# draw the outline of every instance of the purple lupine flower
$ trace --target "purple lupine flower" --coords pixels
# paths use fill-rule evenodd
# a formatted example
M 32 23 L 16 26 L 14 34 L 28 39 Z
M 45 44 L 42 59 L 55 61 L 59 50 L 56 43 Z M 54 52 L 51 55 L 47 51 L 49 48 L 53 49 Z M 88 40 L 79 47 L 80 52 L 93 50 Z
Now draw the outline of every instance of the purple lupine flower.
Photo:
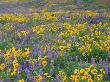
M 95 61 L 94 57 L 92 55 L 91 60 L 92 65 L 93 64 L 96 64 Z
M 107 58 L 105 62 L 107 66 L 108 64 L 109 66 L 109 62 Z
M 51 50 L 47 50 L 47 55 L 50 60 L 52 57 L 52 51 Z
M 100 58 L 99 61 L 99 65 L 102 66 L 103 64 L 102 58 Z
M 53 69 L 50 69 L 50 76 L 52 76 L 54 72 L 53 73 Z
M 1 80 L 0 78 L 0 82 L 4 82 Z
M 6 82 L 10 82 L 8 77 L 6 77 Z
M 41 57 L 43 56 L 42 50 L 41 49 L 38 53 L 38 56 Z
M 109 66 L 107 65 L 105 65 L 104 68 L 107 74 L 108 74 L 109 68 Z
M 18 72 L 17 71 L 16 78 L 18 79 L 20 76 Z
M 41 62 L 36 62 L 35 65 L 37 67 L 41 65 Z
M 15 60 L 14 55 L 12 55 L 11 60 L 14 61 Z
M 61 80 L 59 75 L 56 75 L 56 80 L 59 81 Z
M 28 66 L 31 70 L 32 66 L 32 62 L 30 60 L 28 63 Z
M 27 77 L 28 80 L 30 76 L 30 70 L 27 68 L 25 68 L 25 72 Z

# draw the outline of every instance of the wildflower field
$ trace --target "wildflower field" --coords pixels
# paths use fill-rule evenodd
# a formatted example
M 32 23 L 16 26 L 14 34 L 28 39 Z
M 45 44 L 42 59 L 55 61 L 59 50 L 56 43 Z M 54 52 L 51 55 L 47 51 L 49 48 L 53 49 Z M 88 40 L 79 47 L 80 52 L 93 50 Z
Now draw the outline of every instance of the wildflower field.
M 110 1 L 108 0 L 0 0 L 0 82 L 110 82 Z

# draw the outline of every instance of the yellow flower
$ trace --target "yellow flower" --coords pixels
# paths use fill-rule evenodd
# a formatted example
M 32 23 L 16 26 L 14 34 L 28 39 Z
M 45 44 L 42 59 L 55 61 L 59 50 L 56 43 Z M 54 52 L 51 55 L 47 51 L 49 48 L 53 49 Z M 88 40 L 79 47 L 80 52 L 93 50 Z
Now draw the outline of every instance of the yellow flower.
M 70 33 L 71 37 L 72 36 L 76 33 L 75 30 L 71 30 Z
M 68 49 L 71 48 L 71 44 L 67 43 L 66 49 L 67 47 Z
M 91 70 L 91 73 L 95 75 L 95 73 L 96 75 L 98 71 L 95 69 Z
M 43 74 L 46 76 L 49 74 L 47 73 Z
M 0 68 L 2 71 L 5 67 L 5 64 L 3 62 L 0 66 Z
M 88 72 L 85 72 L 84 75 L 87 79 L 89 75 Z
M 77 70 L 76 68 L 74 71 L 74 74 L 78 74 L 79 72 L 78 68 Z
M 64 76 L 63 78 L 63 82 L 69 82 L 67 80 L 67 76 Z
M 103 68 L 99 70 L 101 71 L 101 73 L 105 74 L 105 70 Z
M 94 65 L 92 64 L 88 67 L 91 69 Z
M 19 80 L 19 82 L 24 82 L 24 79 L 20 79 L 22 80 Z
M 39 75 L 36 80 L 36 82 L 42 82 L 40 81 L 44 78 L 40 75 Z
M 12 67 L 17 68 L 18 67 L 18 63 L 12 65 L 14 66 Z
M 88 79 L 92 77 L 91 75 L 88 75 Z
M 42 61 L 42 64 L 44 67 L 47 66 L 47 61 L 43 60 L 45 61 Z
M 97 80 L 100 81 L 102 80 L 103 75 L 102 74 L 98 74 L 97 76 Z
M 86 78 L 86 76 L 82 76 L 82 80 L 85 80 Z
M 18 72 L 15 71 L 13 71 L 11 75 L 14 75 Z
M 75 82 L 79 82 L 79 79 L 75 79 Z
M 80 73 L 81 75 L 84 71 L 84 69 L 80 69 Z
M 65 48 L 65 46 L 59 46 L 59 48 L 62 52 Z
M 67 32 L 62 32 L 58 35 L 61 37 L 63 37 L 67 36 Z
M 18 63 L 17 59 L 16 61 L 15 59 L 13 62 L 13 65 Z
M 71 75 L 70 79 L 73 81 L 78 77 L 75 75 Z
M 65 76 L 65 72 L 62 70 L 60 71 L 59 72 L 59 76 L 63 76 L 61 77 Z
M 93 79 L 89 78 L 87 82 L 93 82 Z
M 85 71 L 88 72 L 90 71 L 90 68 L 85 68 Z

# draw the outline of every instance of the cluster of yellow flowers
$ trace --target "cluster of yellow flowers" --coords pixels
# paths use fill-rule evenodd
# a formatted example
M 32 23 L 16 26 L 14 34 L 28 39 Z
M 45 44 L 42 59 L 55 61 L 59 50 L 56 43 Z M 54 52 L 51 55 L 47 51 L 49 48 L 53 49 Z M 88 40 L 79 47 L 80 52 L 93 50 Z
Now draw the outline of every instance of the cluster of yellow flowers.
M 87 82 L 91 82 L 98 81 L 98 82 L 102 80 L 103 78 L 104 73 L 105 75 L 105 70 L 102 68 L 98 70 L 94 67 L 96 66 L 90 65 L 91 66 L 87 68 L 75 69 L 73 73 L 70 77 L 67 77 L 66 72 L 65 74 L 64 70 L 59 71 L 59 74 L 58 74 L 60 77 L 62 82 L 68 82 L 70 80 L 76 82 L 84 82 L 82 81 Z
M 56 18 L 57 13 L 55 12 L 44 12 L 44 14 L 43 18 L 46 20 L 51 20 L 56 21 L 57 20 L 57 16 Z
M 66 49 L 70 49 L 71 48 L 71 44 L 69 43 L 67 43 L 66 46 L 59 46 L 59 48 L 62 52 L 63 51 Z
M 22 79 L 17 82 L 25 82 L 24 79 Z
M 3 70 L 5 68 L 5 64 L 3 63 L 1 63 L 0 66 L 0 70 Z
M 82 81 L 93 82 L 94 80 L 99 81 L 101 81 L 103 78 L 104 73 L 105 75 L 105 71 L 102 67 L 100 70 L 97 70 L 93 65 L 89 65 L 91 66 L 87 68 L 75 69 L 73 75 L 71 75 L 70 79 L 73 81 L 78 82 Z
M 43 79 L 44 78 L 40 75 L 38 75 L 36 81 L 37 82 L 41 82 Z
M 25 51 L 23 53 L 22 49 L 18 48 L 20 49 L 17 49 L 13 47 L 14 48 L 11 48 L 5 52 L 4 57 L 5 60 L 7 60 L 7 59 L 12 57 L 14 54 L 14 58 L 20 57 L 24 57 L 25 58 L 29 56 L 30 54 L 30 49 L 29 48 L 25 48 Z
M 13 29 L 13 25 L 9 23 L 7 23 L 4 25 L 4 29 L 7 30 L 12 30 Z
M 20 39 L 22 36 L 27 36 L 29 33 L 28 29 L 27 31 L 25 30 L 20 31 L 17 35 L 19 36 Z
M 58 75 L 61 77 L 61 81 L 64 82 L 68 82 L 68 78 L 65 72 L 63 71 L 65 70 L 60 70 Z
M 34 13 L 31 15 L 31 19 L 35 20 L 38 19 L 36 20 L 40 19 L 41 16 L 40 13 Z
M 42 25 L 34 27 L 32 29 L 33 32 L 39 34 L 39 35 L 43 35 L 45 31 L 46 30 L 45 25 Z
M 39 57 L 35 59 L 31 59 L 33 65 L 35 65 L 36 62 L 41 62 L 41 65 L 44 67 L 48 66 L 47 65 L 47 59 L 46 61 L 47 56 L 43 56 L 45 57 Z
M 28 21 L 28 17 L 27 17 L 23 14 L 15 14 L 7 13 L 5 14 L 0 14 L 0 20 L 7 20 L 19 22 L 27 22 Z
M 76 29 L 70 24 L 66 22 L 65 21 L 64 25 L 66 29 L 62 32 L 60 32 L 59 36 L 62 37 L 66 37 L 70 36 L 73 37 L 76 32 Z
M 83 15 L 92 16 L 94 17 L 98 15 L 98 13 L 94 10 L 84 10 L 80 11 Z
M 91 46 L 91 44 L 86 44 L 88 45 L 83 45 L 79 48 L 78 48 L 80 52 L 81 52 L 84 57 L 85 55 L 86 54 L 91 53 L 92 49 L 90 48 Z
M 17 69 L 19 65 L 17 60 L 15 60 L 11 63 L 13 63 L 13 73 L 12 71 L 11 75 L 15 75 L 17 73 Z
M 54 32 L 58 31 L 59 27 L 53 23 L 52 23 L 51 27 L 50 25 L 49 31 Z

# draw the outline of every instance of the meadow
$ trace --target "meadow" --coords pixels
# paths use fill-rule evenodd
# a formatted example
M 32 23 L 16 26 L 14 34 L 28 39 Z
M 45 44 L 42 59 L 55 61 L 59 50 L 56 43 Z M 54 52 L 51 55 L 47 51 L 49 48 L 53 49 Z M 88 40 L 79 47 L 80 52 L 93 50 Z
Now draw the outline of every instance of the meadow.
M 109 0 L 104 0 L 106 1 L 100 0 L 101 1 L 95 0 L 0 0 L 0 82 L 110 82 L 110 11 L 110 7 Z

